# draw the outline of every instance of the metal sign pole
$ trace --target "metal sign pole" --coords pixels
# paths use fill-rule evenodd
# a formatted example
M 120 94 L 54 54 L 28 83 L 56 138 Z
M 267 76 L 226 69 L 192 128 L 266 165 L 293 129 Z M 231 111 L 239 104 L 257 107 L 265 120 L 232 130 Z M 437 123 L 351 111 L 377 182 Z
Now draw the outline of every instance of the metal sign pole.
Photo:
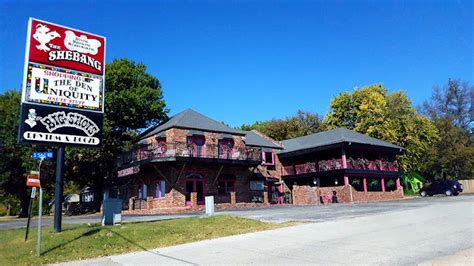
M 42 212 L 43 194 L 43 190 L 41 186 L 39 188 L 40 192 L 39 199 L 39 204 L 38 219 L 38 223 L 37 246 L 37 256 L 40 256 L 41 252 L 40 254 L 41 233 L 42 219 Z
M 62 232 L 62 211 L 63 189 L 63 181 L 64 151 L 64 147 L 60 146 L 58 149 L 57 154 L 56 173 L 55 188 L 54 221 L 54 232 Z
M 35 197 L 36 191 L 36 187 L 32 187 L 32 190 L 29 204 L 28 211 L 28 218 L 26 232 L 25 237 L 25 241 L 27 240 L 29 231 L 30 223 L 31 219 L 32 207 L 32 202 Z

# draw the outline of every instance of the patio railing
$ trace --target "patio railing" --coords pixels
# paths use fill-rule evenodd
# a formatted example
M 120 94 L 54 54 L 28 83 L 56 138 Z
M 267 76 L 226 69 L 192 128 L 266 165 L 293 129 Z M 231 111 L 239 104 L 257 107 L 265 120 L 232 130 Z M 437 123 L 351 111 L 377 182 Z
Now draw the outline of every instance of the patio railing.
M 329 160 L 320 160 L 313 162 L 309 162 L 295 165 L 283 166 L 283 175 L 294 175 L 334 170 L 343 169 L 342 159 L 331 159 Z M 398 165 L 396 161 L 370 160 L 359 158 L 355 160 L 351 159 L 347 160 L 347 169 L 363 169 L 367 170 L 390 171 L 398 171 Z
M 123 153 L 116 158 L 115 165 L 117 167 L 134 162 L 138 162 L 150 159 L 161 159 L 181 157 L 194 158 L 205 158 L 229 160 L 254 161 L 262 161 L 262 152 L 261 148 L 247 147 L 234 147 L 227 145 L 216 145 L 212 144 L 196 145 L 195 143 L 175 142 L 171 143 L 165 142 L 161 143 L 155 143 L 138 146 L 127 152 Z

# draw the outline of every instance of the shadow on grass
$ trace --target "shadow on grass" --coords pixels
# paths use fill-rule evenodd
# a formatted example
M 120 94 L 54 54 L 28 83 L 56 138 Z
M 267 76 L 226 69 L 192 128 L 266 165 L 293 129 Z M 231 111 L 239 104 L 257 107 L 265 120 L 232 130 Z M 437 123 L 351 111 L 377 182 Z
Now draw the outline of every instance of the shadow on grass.
M 95 228 L 90 230 L 89 230 L 78 236 L 64 243 L 62 243 L 43 252 L 41 252 L 41 255 L 44 255 L 53 251 L 59 248 L 62 248 L 67 245 L 83 237 L 85 237 L 93 235 L 99 232 L 100 230 L 100 228 Z
M 165 255 L 158 252 L 153 251 L 149 250 L 141 245 L 135 242 L 119 233 L 111 230 L 110 229 L 106 229 L 110 232 L 114 234 L 123 239 L 129 243 L 136 246 L 144 251 L 145 251 L 152 254 L 160 256 L 177 261 L 184 263 L 193 265 L 197 265 L 198 264 L 188 261 L 184 260 L 170 256 Z

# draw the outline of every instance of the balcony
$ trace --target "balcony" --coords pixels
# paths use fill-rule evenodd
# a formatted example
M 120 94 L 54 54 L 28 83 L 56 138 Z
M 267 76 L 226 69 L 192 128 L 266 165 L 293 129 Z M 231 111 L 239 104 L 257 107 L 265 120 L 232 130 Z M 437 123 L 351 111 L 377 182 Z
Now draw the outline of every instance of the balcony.
M 365 170 L 386 171 L 398 171 L 398 164 L 396 161 L 374 160 L 368 160 L 363 158 L 359 158 L 355 159 L 350 158 L 348 159 L 347 160 L 347 168 L 350 169 L 361 169 Z
M 314 162 L 309 162 L 301 164 L 287 166 L 283 166 L 283 175 L 295 175 L 328 171 L 343 169 L 342 159 L 332 159 L 328 160 L 321 160 Z M 387 171 L 398 171 L 398 165 L 396 161 L 391 162 L 389 161 L 377 160 L 371 161 L 363 158 L 359 158 L 355 160 L 349 159 L 347 161 L 347 169 L 360 169 L 364 170 Z
M 138 163 L 146 161 L 172 161 L 178 159 L 200 159 L 214 159 L 227 161 L 256 162 L 260 163 L 262 160 L 262 151 L 260 148 L 242 147 L 233 147 L 226 145 L 211 145 L 213 144 L 198 145 L 191 143 L 180 142 L 168 143 L 163 142 L 144 145 L 135 148 L 116 157 L 115 167 L 120 167 L 127 164 Z

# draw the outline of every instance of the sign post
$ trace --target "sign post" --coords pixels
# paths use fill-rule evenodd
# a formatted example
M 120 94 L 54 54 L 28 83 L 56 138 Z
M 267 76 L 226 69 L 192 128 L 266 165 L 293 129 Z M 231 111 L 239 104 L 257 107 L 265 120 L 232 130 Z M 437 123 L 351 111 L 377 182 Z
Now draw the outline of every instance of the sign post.
M 41 233 L 42 221 L 42 210 L 43 194 L 43 190 L 41 186 L 39 188 L 39 201 L 38 220 L 38 228 L 37 233 L 38 231 L 37 238 L 37 256 L 40 256 L 41 252 L 40 254 Z
M 32 203 L 36 195 L 36 186 L 32 187 L 31 195 L 29 203 L 28 212 L 27 229 L 26 227 L 25 241 L 27 240 L 29 231 L 30 223 L 31 219 L 32 207 Z
M 28 25 L 21 104 L 21 117 L 18 138 L 19 142 L 40 145 L 58 145 L 55 190 L 55 201 L 54 228 L 55 232 L 61 232 L 61 226 L 64 161 L 64 146 L 100 147 L 102 140 L 102 127 L 104 107 L 105 53 L 105 37 L 48 22 L 36 19 L 30 17 Z M 52 158 L 52 153 L 46 154 L 33 154 L 33 158 Z M 40 186 L 40 198 L 42 198 L 42 190 Z
M 64 147 L 59 147 L 57 154 L 56 171 L 55 190 L 55 194 L 54 217 L 54 232 L 61 232 L 62 228 L 62 206 L 63 184 L 63 177 L 64 155 Z

